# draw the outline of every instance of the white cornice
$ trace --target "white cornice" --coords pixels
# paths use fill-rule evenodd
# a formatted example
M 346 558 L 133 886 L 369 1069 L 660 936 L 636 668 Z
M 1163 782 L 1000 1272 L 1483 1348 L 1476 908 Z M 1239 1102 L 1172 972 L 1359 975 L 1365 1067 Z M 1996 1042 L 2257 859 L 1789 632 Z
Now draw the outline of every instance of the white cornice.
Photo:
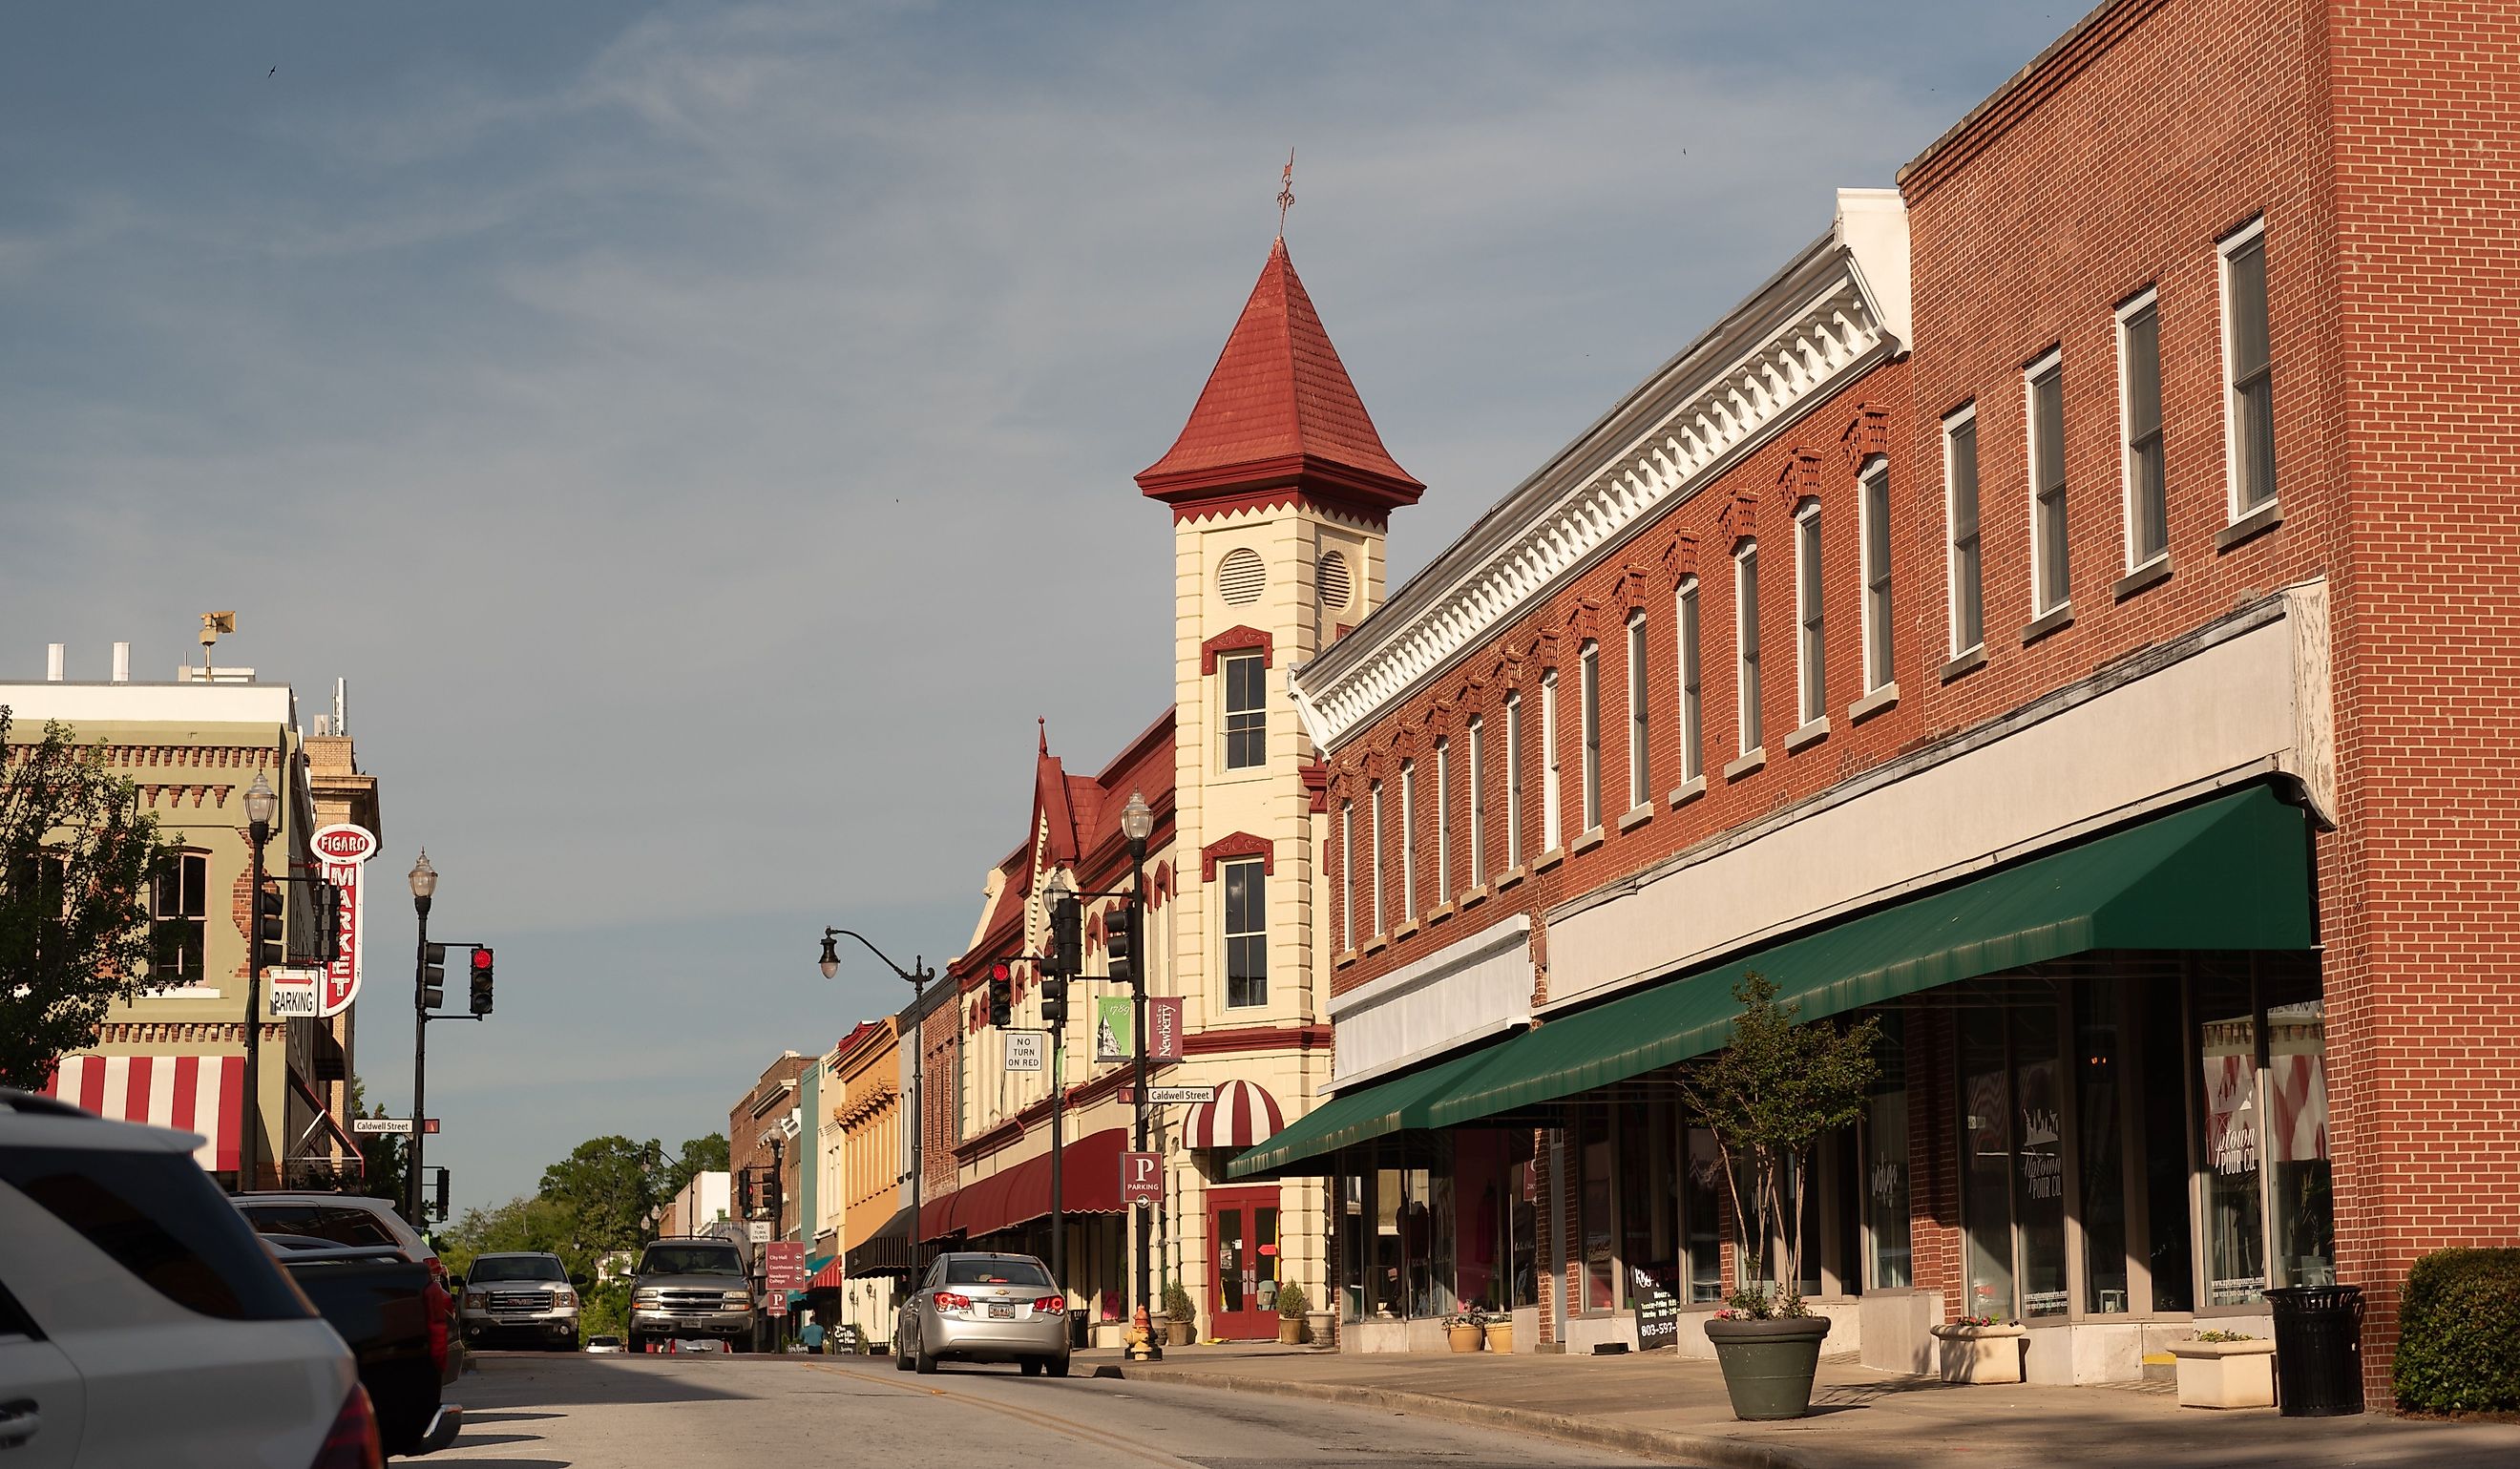
M 1335 749 L 1379 712 L 1487 640 L 1661 513 L 1765 444 L 1804 411 L 1883 359 L 1907 350 L 1907 224 L 1895 191 L 1842 190 L 1832 229 L 1502 501 L 1455 544 L 1358 627 L 1288 677 L 1303 722 L 1324 750 Z

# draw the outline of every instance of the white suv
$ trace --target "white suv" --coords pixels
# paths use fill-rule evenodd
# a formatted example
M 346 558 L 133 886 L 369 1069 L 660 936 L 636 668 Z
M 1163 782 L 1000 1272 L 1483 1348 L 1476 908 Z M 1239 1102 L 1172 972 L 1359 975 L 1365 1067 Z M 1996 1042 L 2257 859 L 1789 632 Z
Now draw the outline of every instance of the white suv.
M 0 1460 L 14 1469 L 185 1469 L 254 1465 L 374 1469 L 381 1460 L 376 1425 L 349 1351 L 281 1269 L 192 1157 L 200 1137 L 98 1118 L 51 1099 L 0 1088 Z

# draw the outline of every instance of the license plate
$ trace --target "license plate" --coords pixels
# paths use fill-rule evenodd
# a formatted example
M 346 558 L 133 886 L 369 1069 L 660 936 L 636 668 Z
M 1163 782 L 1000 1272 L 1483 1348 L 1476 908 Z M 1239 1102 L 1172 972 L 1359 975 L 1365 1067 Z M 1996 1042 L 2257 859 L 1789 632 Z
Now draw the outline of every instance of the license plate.
M 998 1302 L 989 1304 L 988 1311 L 989 1317 L 995 1319 L 1010 1319 L 1013 1318 L 1014 1309 L 1012 1303 Z

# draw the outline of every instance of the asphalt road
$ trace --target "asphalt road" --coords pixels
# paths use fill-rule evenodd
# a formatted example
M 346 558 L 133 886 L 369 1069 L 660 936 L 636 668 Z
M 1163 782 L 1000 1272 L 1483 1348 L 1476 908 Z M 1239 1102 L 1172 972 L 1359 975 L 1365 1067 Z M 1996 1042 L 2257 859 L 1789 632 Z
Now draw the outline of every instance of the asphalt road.
M 1020 1377 L 1012 1367 L 949 1366 L 932 1378 L 897 1372 L 888 1359 L 784 1357 L 591 1357 L 580 1355 L 481 1354 L 459 1393 L 469 1417 L 457 1445 L 425 1462 L 509 1469 L 785 1469 L 838 1463 L 887 1469 L 1263 1469 L 1429 1464 L 1461 1469 L 1601 1469 L 1650 1461 L 1401 1413 L 1082 1376 L 1060 1381 Z

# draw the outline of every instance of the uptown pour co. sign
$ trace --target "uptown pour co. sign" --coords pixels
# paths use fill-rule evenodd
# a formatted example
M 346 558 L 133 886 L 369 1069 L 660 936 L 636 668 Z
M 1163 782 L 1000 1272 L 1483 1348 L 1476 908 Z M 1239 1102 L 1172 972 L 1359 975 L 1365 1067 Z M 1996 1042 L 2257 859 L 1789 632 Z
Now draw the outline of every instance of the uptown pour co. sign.
M 338 895 L 338 947 L 333 962 L 322 972 L 319 1015 L 332 1016 L 347 1008 L 357 996 L 361 983 L 364 941 L 364 865 L 378 852 L 380 843 L 374 833 L 356 824 L 342 824 L 325 826 L 313 833 L 312 846 L 325 877 L 335 884 Z

